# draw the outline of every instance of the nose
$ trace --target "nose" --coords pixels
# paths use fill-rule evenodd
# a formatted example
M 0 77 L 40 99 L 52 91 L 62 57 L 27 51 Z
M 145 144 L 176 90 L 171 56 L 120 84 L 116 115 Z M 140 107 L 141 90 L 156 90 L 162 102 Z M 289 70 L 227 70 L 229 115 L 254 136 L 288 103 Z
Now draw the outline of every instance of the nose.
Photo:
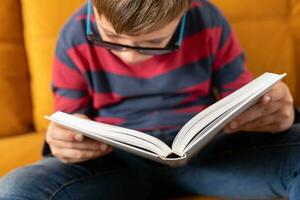
M 129 50 L 131 49 L 121 52 L 115 52 L 116 55 L 124 62 L 130 64 L 136 64 L 145 60 L 149 58 L 149 56 L 143 55 L 134 50 Z

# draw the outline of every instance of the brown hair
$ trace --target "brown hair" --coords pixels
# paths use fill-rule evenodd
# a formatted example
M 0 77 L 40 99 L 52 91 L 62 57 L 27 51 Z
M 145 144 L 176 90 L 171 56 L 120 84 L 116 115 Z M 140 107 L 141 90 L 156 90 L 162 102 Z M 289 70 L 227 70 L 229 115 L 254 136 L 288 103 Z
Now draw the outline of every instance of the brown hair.
M 94 4 L 99 15 L 99 16 L 104 15 L 114 28 L 117 34 L 137 35 L 149 33 L 157 30 L 168 24 L 189 9 L 192 0 L 94 0 Z

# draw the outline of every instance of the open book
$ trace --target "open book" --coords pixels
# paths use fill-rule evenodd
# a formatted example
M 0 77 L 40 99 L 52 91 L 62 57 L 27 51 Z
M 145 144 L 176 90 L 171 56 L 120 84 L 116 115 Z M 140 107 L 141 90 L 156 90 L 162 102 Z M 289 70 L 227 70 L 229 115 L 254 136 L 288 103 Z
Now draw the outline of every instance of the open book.
M 170 147 L 162 141 L 152 136 L 142 132 L 130 129 L 79 118 L 72 115 L 61 112 L 56 112 L 50 116 L 46 116 L 46 118 L 69 129 L 94 139 L 108 144 L 112 146 L 152 160 L 172 166 L 179 166 L 183 165 L 196 153 L 202 148 L 217 134 L 223 129 L 225 125 L 242 112 L 258 101 L 262 95 L 269 91 L 274 84 L 287 75 L 285 74 L 280 75 L 272 73 L 265 73 L 254 80 L 228 96 L 218 101 L 189 120 L 179 131 Z

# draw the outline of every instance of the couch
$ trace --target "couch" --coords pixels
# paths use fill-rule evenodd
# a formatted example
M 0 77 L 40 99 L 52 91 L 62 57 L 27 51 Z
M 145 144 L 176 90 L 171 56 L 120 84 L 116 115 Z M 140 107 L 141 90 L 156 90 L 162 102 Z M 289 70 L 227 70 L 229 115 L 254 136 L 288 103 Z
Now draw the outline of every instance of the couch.
M 41 158 L 41 148 L 43 143 L 45 131 L 48 122 L 42 117 L 46 114 L 52 114 L 52 101 L 50 89 L 51 67 L 56 38 L 60 29 L 70 14 L 80 7 L 85 0 L 55 0 L 49 1 L 27 0 L 1 0 L 0 9 L 0 95 L 0 176 L 15 168 L 37 161 Z M 297 78 L 300 73 L 300 0 L 224 0 L 212 0 L 216 5 L 220 7 L 228 18 L 237 34 L 246 53 L 249 68 L 257 75 L 267 71 L 280 73 L 287 72 L 289 76 L 284 80 L 289 86 L 295 99 L 295 104 L 300 105 L 300 94 L 296 91 L 300 90 L 300 82 Z

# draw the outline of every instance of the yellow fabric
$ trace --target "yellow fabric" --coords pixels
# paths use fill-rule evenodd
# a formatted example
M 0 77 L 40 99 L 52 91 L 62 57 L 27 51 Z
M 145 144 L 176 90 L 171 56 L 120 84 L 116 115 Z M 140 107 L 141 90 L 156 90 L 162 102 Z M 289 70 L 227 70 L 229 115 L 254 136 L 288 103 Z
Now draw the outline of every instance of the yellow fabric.
M 18 134 L 31 130 L 32 125 L 30 96 L 29 83 L 29 76 L 27 70 L 27 66 L 22 36 L 22 28 L 20 12 L 20 8 L 17 0 L 1 0 L 0 9 L 0 19 L 1 23 L 0 34 L 0 95 L 1 93 L 0 102 L 0 136 L 4 136 Z
M 299 41 L 300 35 L 299 26 L 300 0 L 263 0 L 245 0 L 241 1 L 237 0 L 212 0 L 216 5 L 220 7 L 231 23 L 234 29 L 237 33 L 241 43 L 246 53 L 249 68 L 257 75 L 267 71 L 280 73 L 287 72 L 289 76 L 284 80 L 289 86 L 297 104 L 300 105 L 300 97 L 297 91 L 300 85 L 297 79 L 297 70 L 300 65 L 300 58 Z
M 291 25 L 291 29 L 293 33 L 293 40 L 295 48 L 295 54 L 294 52 L 295 58 L 295 62 L 296 66 L 298 66 L 295 70 L 295 74 L 299 76 L 300 72 L 300 31 L 300 0 L 293 0 L 292 3 L 292 8 L 293 6 L 292 12 Z M 295 95 L 294 95 L 298 104 L 299 106 L 300 104 L 300 93 L 298 92 L 297 91 Z M 296 88 L 297 87 L 298 91 L 300 87 L 300 81 L 298 77 Z
M 25 0 L 21 0 L 22 4 L 23 18 L 24 26 L 26 27 L 24 36 L 26 45 L 31 79 L 31 86 L 33 106 L 34 120 L 35 126 L 38 131 L 40 131 L 46 128 L 48 122 L 42 117 L 46 114 L 50 114 L 52 111 L 52 98 L 50 90 L 51 70 L 52 63 L 57 36 L 62 26 L 67 19 L 85 0 L 55 0 L 47 1 Z
M 35 133 L 25 133 L 22 135 L 16 136 L 4 137 L 0 139 L 0 176 L 17 167 L 20 167 L 38 160 L 41 158 L 41 150 L 44 138 L 44 133 Z

